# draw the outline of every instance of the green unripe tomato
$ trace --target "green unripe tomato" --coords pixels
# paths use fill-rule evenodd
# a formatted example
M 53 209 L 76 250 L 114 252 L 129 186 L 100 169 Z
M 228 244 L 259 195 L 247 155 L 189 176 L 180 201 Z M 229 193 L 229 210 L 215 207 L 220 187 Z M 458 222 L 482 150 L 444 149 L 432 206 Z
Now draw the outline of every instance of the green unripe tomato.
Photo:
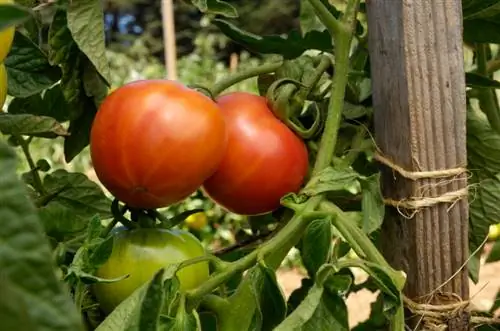
M 93 292 L 103 311 L 108 314 L 119 304 L 129 296 L 139 287 L 150 280 L 158 270 L 169 265 L 205 255 L 205 251 L 199 240 L 187 231 L 158 229 L 135 229 L 131 230 L 120 230 L 115 232 L 112 252 L 107 262 L 98 269 L 96 276 L 107 279 L 116 278 L 129 274 L 128 278 L 112 283 L 100 283 L 93 285 Z M 183 268 L 176 273 L 180 283 L 180 290 L 185 291 L 196 287 L 203 283 L 209 276 L 209 267 L 208 262 L 204 261 Z
M 3 29 L 0 30 L 0 62 L 3 62 L 10 50 L 12 46 L 12 44 L 14 37 L 15 32 L 15 28 L 14 26 L 10 26 L 9 28 Z M 7 4 L 12 4 L 15 2 L 12 0 L 0 0 L 0 5 Z
M 5 66 L 3 63 L 0 63 L 0 112 L 6 100 L 7 92 L 7 74 Z

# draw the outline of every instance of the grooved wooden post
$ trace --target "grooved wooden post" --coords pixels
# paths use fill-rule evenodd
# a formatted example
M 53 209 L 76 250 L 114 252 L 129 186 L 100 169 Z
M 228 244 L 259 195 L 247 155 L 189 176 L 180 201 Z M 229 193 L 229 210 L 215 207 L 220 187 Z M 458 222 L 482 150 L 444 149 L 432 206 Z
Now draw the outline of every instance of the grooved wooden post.
M 461 0 L 367 0 L 369 35 L 369 46 L 372 76 L 376 142 L 385 157 L 405 169 L 412 172 L 429 171 L 466 167 L 466 113 L 462 31 L 462 15 Z M 430 296 L 437 292 L 453 293 L 466 300 L 469 294 L 467 268 L 460 269 L 468 258 L 468 200 L 464 197 L 453 203 L 441 203 L 418 210 L 412 217 L 403 216 L 404 210 L 388 207 L 381 240 L 385 256 L 394 267 L 404 270 L 408 276 L 405 293 L 408 297 L 417 302 L 429 302 Z M 466 174 L 444 178 L 407 179 L 382 164 L 384 197 L 397 201 L 413 197 L 437 197 L 466 188 Z M 456 331 L 468 330 L 467 313 L 463 312 L 448 322 L 448 329 Z M 446 303 L 442 296 L 433 296 L 432 304 Z

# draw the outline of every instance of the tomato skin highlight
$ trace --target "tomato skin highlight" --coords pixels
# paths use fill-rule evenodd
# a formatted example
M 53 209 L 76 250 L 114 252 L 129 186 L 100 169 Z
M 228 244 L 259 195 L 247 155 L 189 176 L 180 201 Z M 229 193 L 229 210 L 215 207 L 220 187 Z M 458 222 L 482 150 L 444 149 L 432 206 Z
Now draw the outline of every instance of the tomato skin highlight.
M 224 158 L 215 174 L 204 183 L 203 188 L 206 194 L 223 207 L 232 212 L 243 215 L 255 215 L 269 212 L 279 207 L 281 197 L 290 192 L 297 192 L 300 188 L 308 171 L 308 154 L 306 146 L 302 140 L 272 113 L 264 97 L 244 92 L 233 92 L 218 97 L 217 102 L 226 119 L 228 134 L 228 144 Z
M 93 166 L 100 181 L 115 197 L 132 207 L 139 208 L 159 208 L 181 201 L 197 190 L 208 177 L 214 173 L 223 157 L 227 141 L 227 135 L 224 118 L 215 102 L 206 96 L 177 82 L 166 80 L 145 80 L 130 83 L 118 88 L 105 98 L 95 118 L 91 130 L 90 149 Z
M 178 263 L 186 260 L 205 255 L 205 251 L 198 239 L 188 232 L 179 230 L 151 229 L 142 228 L 130 230 L 122 229 L 115 232 L 112 253 L 108 260 L 96 271 L 96 276 L 107 279 L 120 277 L 129 274 L 128 278 L 112 283 L 98 283 L 93 285 L 92 290 L 103 311 L 108 314 L 119 304 L 135 291 L 139 287 L 150 280 L 158 270 L 173 263 Z M 176 273 L 180 283 L 180 290 L 185 291 L 198 286 L 209 278 L 209 265 L 206 260 L 183 268 Z

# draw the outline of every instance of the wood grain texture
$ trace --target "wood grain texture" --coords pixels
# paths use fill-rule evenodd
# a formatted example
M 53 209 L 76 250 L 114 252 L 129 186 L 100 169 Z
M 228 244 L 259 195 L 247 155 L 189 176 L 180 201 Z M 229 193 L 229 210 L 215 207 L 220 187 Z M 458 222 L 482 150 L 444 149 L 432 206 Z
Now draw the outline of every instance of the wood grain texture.
M 439 170 L 466 166 L 466 118 L 465 83 L 462 42 L 462 13 L 460 0 L 367 0 L 370 56 L 371 62 L 376 142 L 387 158 L 410 171 Z M 408 277 L 405 293 L 415 300 L 430 293 L 439 288 L 443 292 L 454 292 L 464 299 L 468 298 L 468 276 L 466 267 L 444 286 L 440 286 L 461 268 L 468 257 L 468 204 L 465 198 L 452 205 L 443 204 L 423 209 L 411 219 L 404 218 L 393 208 L 388 208 L 382 238 L 384 254 L 392 265 L 405 271 Z M 443 179 L 424 179 L 416 181 L 407 180 L 383 166 L 383 192 L 386 197 L 398 200 L 414 196 L 437 196 L 466 187 L 467 183 L 465 174 L 443 184 Z

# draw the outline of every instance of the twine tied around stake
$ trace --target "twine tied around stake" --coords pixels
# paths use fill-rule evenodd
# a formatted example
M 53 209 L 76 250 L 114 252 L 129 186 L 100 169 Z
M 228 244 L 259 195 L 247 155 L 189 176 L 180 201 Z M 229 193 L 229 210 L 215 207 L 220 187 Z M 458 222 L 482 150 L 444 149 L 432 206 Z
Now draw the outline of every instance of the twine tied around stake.
M 462 330 L 471 327 L 476 327 L 482 325 L 500 325 L 500 319 L 493 317 L 478 316 L 479 314 L 470 310 L 470 301 L 463 301 L 458 295 L 451 293 L 437 293 L 427 302 L 437 298 L 444 303 L 437 305 L 426 303 L 417 303 L 404 296 L 405 307 L 410 310 L 413 315 L 420 316 L 416 328 L 421 326 L 423 330 L 436 331 L 450 331 L 458 329 Z
M 453 205 L 460 200 L 468 195 L 468 187 L 465 187 L 458 190 L 447 192 L 438 196 L 433 197 L 425 196 L 424 192 L 420 192 L 420 195 L 398 200 L 387 198 L 384 199 L 384 203 L 397 208 L 398 212 L 403 216 L 407 218 L 411 218 L 423 208 L 434 206 L 441 203 L 451 203 Z M 407 179 L 415 181 L 421 179 L 455 178 L 456 179 L 449 179 L 433 184 L 434 187 L 448 184 L 454 180 L 462 180 L 459 176 L 469 171 L 464 167 L 460 167 L 447 169 L 428 171 L 409 171 L 398 165 L 397 165 L 378 151 L 374 155 L 374 159 L 383 164 Z M 404 209 L 412 212 L 409 213 L 405 213 L 401 210 Z

